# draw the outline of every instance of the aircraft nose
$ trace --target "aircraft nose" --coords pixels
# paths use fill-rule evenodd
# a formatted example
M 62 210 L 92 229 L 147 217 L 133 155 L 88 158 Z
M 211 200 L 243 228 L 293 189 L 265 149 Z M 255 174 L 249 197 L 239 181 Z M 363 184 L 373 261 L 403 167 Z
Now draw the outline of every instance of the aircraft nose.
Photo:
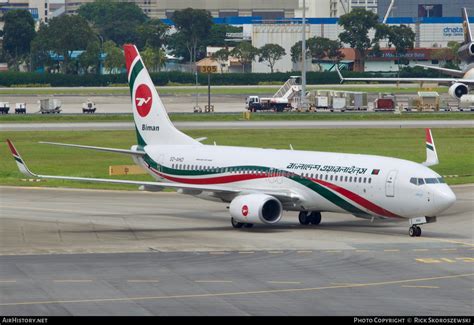
M 446 187 L 442 189 L 438 189 L 434 194 L 435 194 L 434 200 L 434 204 L 438 213 L 443 211 L 447 209 L 454 204 L 456 200 L 456 196 L 448 186 L 446 186 Z

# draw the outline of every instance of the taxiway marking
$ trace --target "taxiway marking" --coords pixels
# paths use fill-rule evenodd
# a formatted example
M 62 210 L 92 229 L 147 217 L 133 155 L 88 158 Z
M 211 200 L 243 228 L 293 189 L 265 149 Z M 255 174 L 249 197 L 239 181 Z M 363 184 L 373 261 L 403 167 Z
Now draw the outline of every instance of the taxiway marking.
M 109 298 L 82 299 L 72 300 L 56 300 L 34 301 L 14 302 L 0 303 L 0 306 L 38 305 L 53 304 L 86 303 L 113 302 L 128 301 L 162 300 L 177 299 L 209 298 L 214 297 L 224 297 L 267 294 L 284 293 L 312 292 L 335 289 L 373 287 L 377 286 L 390 285 L 418 282 L 431 281 L 447 279 L 456 279 L 470 277 L 474 276 L 474 273 L 466 273 L 468 274 L 463 274 L 444 276 L 389 281 L 366 283 L 347 285 L 328 286 L 308 288 L 296 288 L 280 289 L 253 291 L 243 291 L 218 293 L 196 294 L 190 294 L 162 296 L 127 297 Z

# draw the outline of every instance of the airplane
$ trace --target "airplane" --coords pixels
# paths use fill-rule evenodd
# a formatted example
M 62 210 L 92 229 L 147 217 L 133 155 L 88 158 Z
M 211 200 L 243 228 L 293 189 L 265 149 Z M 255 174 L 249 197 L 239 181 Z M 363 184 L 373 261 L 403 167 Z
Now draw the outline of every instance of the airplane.
M 336 70 L 340 78 L 341 84 L 347 81 L 378 82 L 392 82 L 396 83 L 407 82 L 413 82 L 417 83 L 430 82 L 450 85 L 448 92 L 451 97 L 455 99 L 460 100 L 462 96 L 467 95 L 474 86 L 474 40 L 468 16 L 467 9 L 463 7 L 462 11 L 464 34 L 465 39 L 458 51 L 458 54 L 461 59 L 467 63 L 466 67 L 462 70 L 457 70 L 431 66 L 417 64 L 416 66 L 439 71 L 443 73 L 455 77 L 453 78 L 344 78 L 341 73 L 337 64 L 336 65 Z
M 38 178 L 136 185 L 147 191 L 160 191 L 166 188 L 176 189 L 180 193 L 228 204 L 231 222 L 234 228 L 250 228 L 255 224 L 275 225 L 280 221 L 284 210 L 299 212 L 298 218 L 301 225 L 318 225 L 321 221 L 321 212 L 350 213 L 357 217 L 371 220 L 378 219 L 398 221 L 409 221 L 409 236 L 421 236 L 420 225 L 436 221 L 439 215 L 456 201 L 455 195 L 440 175 L 427 167 L 438 164 L 438 157 L 430 128 L 426 130 L 426 161 L 421 164 L 401 159 L 371 155 L 304 151 L 209 145 L 205 145 L 176 129 L 172 123 L 136 47 L 127 43 L 124 47 L 137 140 L 137 144 L 128 149 L 121 149 L 49 142 L 45 144 L 125 154 L 131 156 L 135 163 L 143 167 L 156 181 L 138 181 L 34 174 L 29 169 L 12 142 L 7 140 L 8 145 L 20 171 L 31 178 Z

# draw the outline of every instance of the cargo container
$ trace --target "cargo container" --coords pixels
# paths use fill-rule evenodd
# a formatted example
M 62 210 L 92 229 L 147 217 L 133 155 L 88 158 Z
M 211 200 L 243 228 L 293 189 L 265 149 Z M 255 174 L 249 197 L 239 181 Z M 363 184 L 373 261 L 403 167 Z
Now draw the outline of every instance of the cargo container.
M 393 98 L 379 98 L 375 100 L 374 105 L 374 110 L 377 111 L 394 111 L 395 109 L 395 102 Z

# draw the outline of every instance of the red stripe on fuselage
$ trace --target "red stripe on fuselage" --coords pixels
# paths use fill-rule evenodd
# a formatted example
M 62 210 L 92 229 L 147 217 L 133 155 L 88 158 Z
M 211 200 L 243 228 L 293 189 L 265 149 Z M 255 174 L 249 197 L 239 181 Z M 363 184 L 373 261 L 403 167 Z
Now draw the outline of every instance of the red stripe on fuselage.
M 170 176 L 166 174 L 160 172 L 155 169 L 150 167 L 153 172 L 162 177 L 171 181 L 188 184 L 206 185 L 213 184 L 218 184 L 231 183 L 233 182 L 249 180 L 266 178 L 270 176 L 251 174 L 245 174 L 233 175 L 219 176 L 207 178 L 187 178 Z
M 149 167 L 152 172 L 168 180 L 181 183 L 190 184 L 203 185 L 231 183 L 233 182 L 274 177 L 276 176 L 265 174 L 261 175 L 249 174 L 245 174 L 221 176 L 205 178 L 187 178 L 170 176 L 166 174 L 162 173 L 151 167 Z M 329 188 L 346 197 L 369 210 L 377 214 L 377 215 L 394 218 L 401 218 L 401 217 L 379 206 L 356 194 L 348 190 L 333 184 L 317 179 L 313 179 L 309 179 L 314 182 Z
M 329 188 L 346 197 L 367 209 L 379 215 L 387 217 L 396 218 L 401 218 L 401 217 L 375 204 L 360 196 L 353 192 L 346 189 L 325 181 L 317 179 L 311 179 L 312 181 L 322 185 Z

